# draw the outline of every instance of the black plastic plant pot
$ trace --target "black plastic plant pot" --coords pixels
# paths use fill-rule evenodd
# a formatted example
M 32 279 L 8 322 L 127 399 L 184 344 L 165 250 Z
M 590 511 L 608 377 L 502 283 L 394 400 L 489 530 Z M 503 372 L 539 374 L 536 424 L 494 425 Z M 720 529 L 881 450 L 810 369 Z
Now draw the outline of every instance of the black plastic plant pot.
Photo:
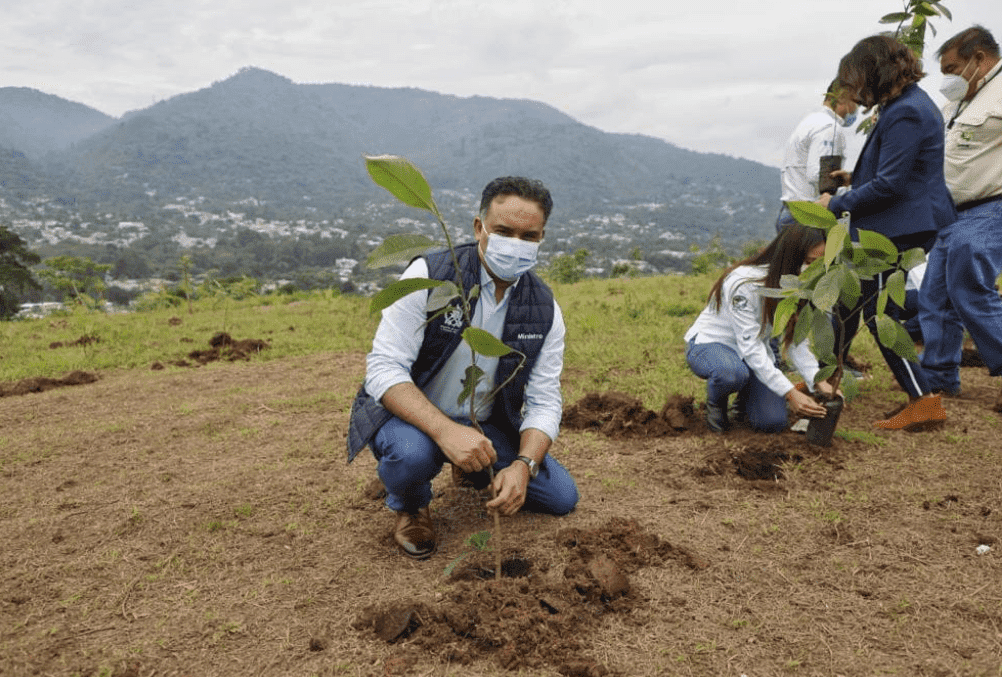
M 810 419 L 806 433 L 807 442 L 813 446 L 827 447 L 831 446 L 833 437 L 839 418 L 844 406 L 844 401 L 840 396 L 830 400 L 819 403 L 826 408 L 828 414 L 823 418 L 814 418 Z
M 835 179 L 830 176 L 832 172 L 842 169 L 843 156 L 839 155 L 829 155 L 820 157 L 819 168 L 819 193 L 829 193 L 834 195 L 838 188 L 838 184 Z

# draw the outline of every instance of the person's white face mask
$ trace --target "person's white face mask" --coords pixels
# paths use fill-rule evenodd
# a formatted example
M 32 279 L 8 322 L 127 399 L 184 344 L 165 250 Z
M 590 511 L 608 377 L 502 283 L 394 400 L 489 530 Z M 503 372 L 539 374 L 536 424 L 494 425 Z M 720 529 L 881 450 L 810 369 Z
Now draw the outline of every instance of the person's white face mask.
M 487 245 L 484 254 L 484 259 L 491 272 L 497 277 L 507 282 L 512 282 L 536 265 L 539 246 L 542 242 L 531 242 L 515 238 L 502 236 L 492 233 L 488 233 Z
M 943 80 L 940 86 L 940 91 L 949 101 L 954 102 L 961 101 L 967 93 L 970 85 L 969 81 L 963 77 L 973 60 L 973 56 L 959 75 L 953 74 L 948 74 L 943 76 Z

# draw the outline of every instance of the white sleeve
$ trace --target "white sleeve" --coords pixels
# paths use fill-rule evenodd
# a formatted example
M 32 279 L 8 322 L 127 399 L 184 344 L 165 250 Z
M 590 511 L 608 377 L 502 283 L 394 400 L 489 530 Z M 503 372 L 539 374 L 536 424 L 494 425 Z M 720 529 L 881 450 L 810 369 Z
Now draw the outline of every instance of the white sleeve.
M 819 196 L 820 157 L 834 153 L 834 137 L 836 133 L 835 123 L 833 122 L 817 130 L 811 136 L 807 159 L 806 175 L 815 196 Z
M 744 281 L 731 285 L 725 285 L 720 312 L 726 315 L 734 331 L 738 354 L 761 381 L 771 390 L 782 397 L 794 387 L 792 382 L 776 367 L 774 357 L 766 339 L 762 337 L 761 297 L 758 293 L 759 284 Z
M 388 389 L 394 385 L 405 382 L 413 382 L 410 373 L 411 367 L 416 359 L 424 338 L 424 326 L 426 315 L 427 290 L 419 290 L 400 299 L 382 311 L 382 316 L 374 337 L 372 350 L 367 357 L 365 389 L 378 402 Z M 428 277 L 427 263 L 424 258 L 418 258 L 409 265 L 399 279 Z
M 562 371 L 566 328 L 559 305 L 554 299 L 554 318 L 527 383 L 525 391 L 525 414 L 520 432 L 528 428 L 536 428 L 548 435 L 552 441 L 556 439 L 562 415 L 562 396 L 560 386 L 560 378 Z

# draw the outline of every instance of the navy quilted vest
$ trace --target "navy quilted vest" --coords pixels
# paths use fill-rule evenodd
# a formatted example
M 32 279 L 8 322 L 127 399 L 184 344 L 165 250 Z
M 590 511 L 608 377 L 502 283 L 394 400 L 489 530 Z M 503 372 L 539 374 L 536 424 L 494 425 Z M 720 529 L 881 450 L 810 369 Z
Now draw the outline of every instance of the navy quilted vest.
M 507 346 L 526 354 L 526 365 L 495 399 L 495 406 L 490 418 L 493 424 L 510 428 L 516 436 L 521 425 L 525 386 L 553 321 L 554 307 L 552 292 L 540 278 L 530 271 L 522 276 L 517 286 L 512 290 L 501 339 Z M 455 327 L 446 321 L 446 315 L 441 315 L 426 325 L 423 344 L 411 369 L 411 377 L 417 387 L 422 390 L 443 366 L 462 340 L 462 327 Z M 393 415 L 366 393 L 363 385 L 359 390 L 352 407 L 347 442 L 349 463 L 365 447 L 383 424 Z M 455 247 L 463 275 L 463 288 L 468 290 L 479 284 L 481 265 L 475 242 Z M 451 256 L 447 250 L 426 255 L 430 279 L 456 280 Z M 516 353 L 500 357 L 495 375 L 495 383 L 503 383 L 518 365 L 519 358 Z

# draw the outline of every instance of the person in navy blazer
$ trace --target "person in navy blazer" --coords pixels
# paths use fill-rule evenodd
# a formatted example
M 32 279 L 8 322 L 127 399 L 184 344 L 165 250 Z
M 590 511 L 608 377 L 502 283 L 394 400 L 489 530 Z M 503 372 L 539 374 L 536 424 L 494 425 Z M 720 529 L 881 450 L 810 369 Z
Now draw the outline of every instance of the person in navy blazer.
M 839 82 L 863 108 L 878 107 L 877 121 L 864 145 L 851 177 L 851 189 L 839 196 L 824 194 L 819 202 L 839 217 L 848 211 L 854 240 L 858 229 L 875 231 L 887 237 L 902 251 L 916 247 L 929 251 L 939 229 L 953 223 L 958 218 L 944 179 L 944 124 L 940 111 L 930 98 L 916 83 L 925 76 L 919 61 L 907 46 L 888 36 L 873 36 L 861 40 L 839 63 Z M 939 395 L 932 395 L 921 366 L 898 356 L 878 342 L 878 346 L 899 384 L 909 394 L 909 403 L 896 415 L 874 423 L 879 428 L 915 430 L 942 423 L 947 418 Z M 875 315 L 877 295 L 889 272 L 861 282 L 861 303 L 871 333 L 877 338 Z M 859 323 L 859 308 L 838 307 L 845 338 L 842 344 L 846 355 Z

